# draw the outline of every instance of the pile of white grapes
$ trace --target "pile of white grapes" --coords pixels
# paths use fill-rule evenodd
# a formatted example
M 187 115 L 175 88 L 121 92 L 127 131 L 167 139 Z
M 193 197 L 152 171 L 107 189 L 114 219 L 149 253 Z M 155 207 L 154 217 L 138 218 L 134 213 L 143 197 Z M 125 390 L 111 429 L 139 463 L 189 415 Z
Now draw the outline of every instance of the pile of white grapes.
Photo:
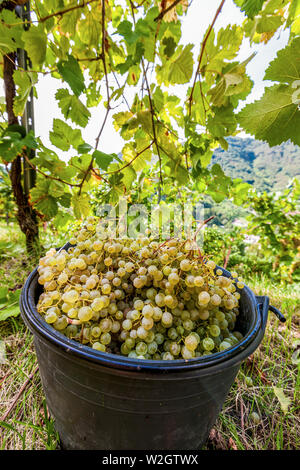
M 239 314 L 239 291 L 244 285 L 239 279 L 225 277 L 212 260 L 204 259 L 199 250 L 191 250 L 191 243 L 185 240 L 173 239 L 160 243 L 146 236 L 135 239 L 106 237 L 103 230 L 95 218 L 88 218 L 77 234 L 70 241 L 72 245 L 69 249 L 57 251 L 53 248 L 38 262 L 39 283 L 43 285 L 44 290 L 39 299 L 37 309 L 45 321 L 67 337 L 100 351 L 139 359 L 160 360 L 189 359 L 215 353 L 230 348 L 243 338 L 242 334 L 235 330 L 236 319 Z

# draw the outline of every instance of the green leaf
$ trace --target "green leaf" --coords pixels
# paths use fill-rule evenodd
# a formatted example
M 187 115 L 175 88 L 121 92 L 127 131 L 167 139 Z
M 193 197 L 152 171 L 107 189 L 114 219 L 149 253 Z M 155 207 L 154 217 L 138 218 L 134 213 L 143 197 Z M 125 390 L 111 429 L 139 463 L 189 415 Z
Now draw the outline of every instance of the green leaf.
M 87 217 L 90 213 L 90 206 L 89 197 L 87 194 L 83 193 L 79 195 L 77 194 L 73 195 L 72 199 L 72 203 L 75 217 L 79 219 Z
M 193 72 L 193 66 L 194 64 L 193 59 L 193 55 L 191 51 L 193 47 L 193 44 L 188 44 L 182 49 L 183 46 L 179 46 L 176 52 L 173 57 L 169 67 L 168 79 L 171 84 L 183 84 L 189 82 L 192 76 Z
M 246 69 L 246 65 L 250 62 L 255 55 L 254 52 L 250 57 L 241 63 L 229 64 L 223 72 L 222 76 L 218 83 L 212 89 L 208 91 L 208 95 L 212 95 L 212 102 L 214 106 L 222 106 L 226 104 L 228 100 L 227 99 L 228 96 L 238 95 L 244 92 L 250 92 L 251 88 L 251 83 L 245 73 Z
M 177 44 L 172 36 L 168 37 L 164 37 L 164 38 L 162 41 L 162 45 L 164 46 L 163 51 L 164 54 L 169 58 L 173 55 L 176 49 Z
M 291 399 L 285 395 L 283 389 L 275 386 L 273 386 L 274 393 L 278 399 L 280 403 L 281 408 L 285 415 L 288 411 L 288 409 L 291 403 Z
M 89 152 L 92 148 L 92 146 L 87 143 L 85 143 L 78 145 L 77 150 L 77 152 L 80 154 L 85 154 Z
M 137 122 L 141 125 L 143 129 L 147 134 L 151 134 L 153 131 L 152 121 L 151 112 L 150 110 L 144 110 L 146 111 L 141 111 L 137 113 Z
M 234 0 L 235 2 L 248 17 L 252 18 L 258 14 L 262 8 L 263 4 L 264 4 L 265 0 Z
M 127 190 L 128 190 L 131 188 L 132 184 L 136 179 L 137 178 L 137 174 L 135 170 L 133 169 L 131 165 L 127 166 L 122 172 L 123 176 L 122 181 L 124 184 Z
M 22 40 L 22 35 L 24 31 L 22 24 L 19 19 L 16 15 L 14 11 L 10 11 L 4 7 L 0 14 L 0 48 L 1 54 L 6 54 L 15 51 L 19 48 L 24 48 L 24 43 Z
M 295 81 L 300 79 L 300 37 L 293 40 L 290 44 L 283 49 L 278 52 L 276 57 L 270 64 L 266 71 L 264 79 L 267 80 L 277 81 L 283 83 L 287 83 L 291 84 Z
M 61 195 L 63 196 L 58 197 L 58 200 L 61 205 L 66 208 L 69 208 L 71 204 L 72 195 L 69 193 L 65 193 Z
M 127 123 L 129 119 L 133 117 L 133 114 L 129 111 L 125 111 L 114 114 L 113 117 L 114 123 L 113 123 L 116 130 L 118 131 L 123 125 Z
M 53 219 L 53 223 L 56 228 L 61 229 L 66 227 L 69 222 L 74 222 L 74 216 L 66 212 L 59 211 L 55 218 Z
M 209 78 L 210 87 L 215 81 L 212 71 L 216 71 L 222 74 L 224 66 L 228 64 L 227 60 L 233 60 L 239 51 L 243 38 L 243 31 L 241 27 L 236 25 L 229 25 L 225 28 L 221 28 L 217 37 L 217 43 L 215 46 L 215 36 L 214 31 L 212 31 L 207 42 L 201 66 L 205 71 L 206 82 Z
M 105 171 L 106 171 L 108 167 L 112 162 L 116 156 L 115 154 L 107 154 L 98 150 L 95 150 L 92 155 L 94 157 L 97 164 L 99 168 Z
M 38 66 L 42 65 L 44 61 L 46 56 L 47 42 L 47 36 L 45 32 L 42 24 L 36 26 L 31 25 L 29 29 L 23 33 L 22 38 L 24 42 L 24 47 L 28 54 L 33 64 Z
M 68 124 L 63 121 L 59 119 L 55 118 L 53 121 L 53 131 L 50 131 L 49 137 L 52 144 L 57 147 L 64 151 L 68 151 L 70 147 L 77 148 L 83 141 L 80 129 L 72 129 Z
M 0 308 L 7 302 L 7 298 L 9 290 L 8 289 L 5 285 L 4 287 L 0 287 Z
M 31 130 L 23 139 L 21 134 L 22 132 L 22 126 L 9 126 L 5 131 L 0 139 L 0 154 L 2 158 L 5 162 L 11 162 L 18 155 L 23 153 L 25 147 L 31 149 L 37 147 L 37 143 L 33 135 L 33 133 Z M 16 132 L 11 132 L 10 129 L 16 129 Z
M 51 190 L 50 186 L 53 181 L 45 179 L 41 179 L 43 180 L 39 180 L 35 187 L 31 191 L 31 199 L 34 206 L 38 211 L 45 215 L 46 219 L 51 219 L 57 214 L 58 210 L 58 205 L 55 197 L 50 194 Z
M 70 37 L 71 37 L 75 36 L 77 23 L 81 15 L 81 9 L 79 8 L 71 11 L 62 15 L 60 19 L 60 26 L 61 30 L 65 33 L 70 33 Z
M 85 8 L 85 18 L 78 23 L 77 27 L 78 35 L 81 41 L 85 44 L 90 48 L 94 48 L 98 49 L 101 38 L 101 21 L 96 9 L 89 10 Z
M 14 317 L 18 316 L 20 312 L 19 303 L 19 299 L 21 291 L 21 289 L 19 289 L 13 292 L 6 291 L 6 294 L 2 289 L 0 301 L 0 321 L 3 321 L 10 317 Z
M 37 73 L 29 72 L 19 69 L 14 71 L 13 77 L 15 84 L 17 87 L 17 95 L 14 100 L 13 108 L 16 115 L 22 115 L 32 87 L 37 81 Z
M 24 138 L 26 135 L 26 128 L 24 126 L 17 124 L 11 124 L 13 125 L 9 125 L 6 129 L 6 133 L 10 132 L 14 132 L 19 133 L 22 138 Z
M 275 31 L 281 26 L 283 22 L 283 18 L 281 16 L 275 15 L 264 15 L 257 21 L 256 26 L 256 31 L 259 35 L 265 32 L 271 32 Z
M 219 108 L 214 108 L 215 113 L 214 116 L 210 116 L 207 123 L 207 127 L 208 129 L 214 137 L 220 138 L 227 135 L 230 135 L 236 130 L 237 124 L 236 118 L 232 107 L 223 107 Z
M 82 127 L 86 127 L 87 124 L 91 115 L 90 112 L 79 99 L 76 95 L 70 95 L 68 89 L 59 89 L 56 93 L 55 97 L 58 101 L 59 106 L 63 114 L 66 119 L 71 119 L 75 123 Z
M 135 149 L 135 145 L 132 143 L 125 144 L 122 150 L 122 157 L 126 164 L 131 164 L 127 166 L 132 166 L 133 169 L 137 172 L 141 171 L 145 166 L 145 160 L 149 160 L 149 153 L 148 151 L 142 152 L 137 158 L 136 155 L 142 148 L 138 148 L 141 147 L 145 148 L 145 146 L 143 146 L 143 139 L 139 140 L 138 138 L 137 143 L 139 147 Z M 122 162 L 121 166 L 124 166 L 124 162 Z
M 300 34 L 300 4 L 299 0 L 292 0 L 289 11 L 289 14 L 287 22 L 287 26 L 290 27 L 291 33 L 291 35 L 295 35 L 296 36 Z
M 58 70 L 62 77 L 69 85 L 75 95 L 78 96 L 83 92 L 85 88 L 84 77 L 80 67 L 76 59 L 72 56 L 68 55 L 68 61 L 60 61 L 57 65 Z
M 229 196 L 229 190 L 232 182 L 230 178 L 226 176 L 219 164 L 214 164 L 211 169 L 211 176 L 213 177 L 210 183 L 208 184 L 207 189 L 208 194 L 213 198 L 216 203 L 222 202 L 225 198 Z
M 155 108 L 157 112 L 159 112 L 163 109 L 164 101 L 164 95 L 160 87 L 158 86 L 157 86 L 152 96 Z
M 81 179 L 87 170 L 91 163 L 92 157 L 91 155 L 87 154 L 82 154 L 82 155 L 70 158 L 70 162 L 71 168 L 73 168 L 78 172 L 77 177 Z
M 50 195 L 56 198 L 58 198 L 64 195 L 66 187 L 64 183 L 60 182 L 61 181 L 52 180 L 49 185 L 49 187 L 48 191 Z
M 139 36 L 136 32 L 132 31 L 132 24 L 129 20 L 125 20 L 119 24 L 117 30 L 117 31 L 125 40 L 129 45 L 133 44 L 138 40 Z
M 300 145 L 300 113 L 299 106 L 296 100 L 297 94 L 295 89 L 287 85 L 275 85 L 266 89 L 264 95 L 260 100 L 246 106 L 237 116 L 239 122 L 243 129 L 253 135 L 258 139 L 268 142 L 270 146 L 274 146 L 290 139 L 295 145 Z

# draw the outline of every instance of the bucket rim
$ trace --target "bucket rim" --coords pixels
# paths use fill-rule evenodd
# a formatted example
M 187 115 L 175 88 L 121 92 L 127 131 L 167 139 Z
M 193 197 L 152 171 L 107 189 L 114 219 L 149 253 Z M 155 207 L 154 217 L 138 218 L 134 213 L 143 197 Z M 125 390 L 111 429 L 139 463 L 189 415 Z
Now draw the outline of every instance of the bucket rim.
M 153 372 L 173 372 L 181 370 L 202 369 L 208 367 L 215 366 L 224 362 L 240 362 L 251 354 L 258 346 L 262 338 L 263 322 L 262 314 L 256 297 L 252 290 L 246 285 L 242 288 L 250 298 L 250 302 L 254 310 L 253 319 L 249 329 L 243 338 L 238 343 L 224 351 L 186 360 L 187 359 L 176 359 L 168 361 L 129 358 L 125 356 L 95 350 L 89 346 L 80 343 L 67 337 L 55 329 L 51 325 L 47 324 L 43 317 L 38 313 L 34 299 L 34 294 L 38 281 L 38 271 L 36 267 L 28 276 L 21 292 L 20 301 L 21 316 L 33 334 L 37 334 L 66 352 L 75 356 L 80 357 L 85 360 L 103 365 L 112 368 L 138 371 L 145 370 Z M 232 277 L 230 272 L 217 265 L 215 269 L 221 269 L 226 277 Z

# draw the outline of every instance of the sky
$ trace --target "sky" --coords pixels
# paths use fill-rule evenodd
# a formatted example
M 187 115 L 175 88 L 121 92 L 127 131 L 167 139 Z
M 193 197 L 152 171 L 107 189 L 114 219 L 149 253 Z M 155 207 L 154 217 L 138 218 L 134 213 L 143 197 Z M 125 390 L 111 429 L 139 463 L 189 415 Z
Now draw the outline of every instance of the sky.
M 247 71 L 250 77 L 254 82 L 254 87 L 246 102 L 251 102 L 261 97 L 264 89 L 268 82 L 263 81 L 263 76 L 269 62 L 275 58 L 278 50 L 282 49 L 288 43 L 288 30 L 275 35 L 266 45 L 250 45 L 249 40 L 244 40 L 238 57 L 241 61 L 246 59 L 256 50 L 257 54 L 247 66 Z M 48 138 L 49 132 L 52 128 L 53 118 L 63 118 L 54 97 L 56 90 L 61 87 L 66 87 L 66 83 L 63 84 L 48 75 L 41 78 L 37 86 L 38 98 L 35 102 L 35 127 L 36 135 L 41 136 L 45 144 L 51 146 Z M 199 54 L 200 41 L 211 23 L 221 0 L 193 0 L 187 14 L 182 21 L 182 44 L 192 43 L 199 44 L 195 48 L 195 54 Z M 120 153 L 124 142 L 115 130 L 110 116 L 107 122 L 99 144 L 99 149 L 107 153 Z M 215 29 L 217 30 L 230 24 L 241 24 L 245 17 L 232 0 L 226 0 L 223 9 L 216 22 Z M 91 108 L 92 116 L 88 125 L 82 132 L 84 139 L 93 146 L 101 125 L 105 111 L 104 107 L 100 105 L 96 108 Z M 247 135 L 242 133 L 241 138 Z

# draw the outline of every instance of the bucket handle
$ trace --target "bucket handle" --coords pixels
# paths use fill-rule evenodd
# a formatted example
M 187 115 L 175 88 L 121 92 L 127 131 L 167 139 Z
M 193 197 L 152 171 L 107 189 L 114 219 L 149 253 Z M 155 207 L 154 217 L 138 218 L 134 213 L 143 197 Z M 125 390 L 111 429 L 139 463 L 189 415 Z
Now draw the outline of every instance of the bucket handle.
M 275 307 L 271 305 L 269 305 L 269 310 L 273 312 L 277 317 L 280 321 L 280 322 L 285 323 L 286 321 L 286 319 L 282 313 Z
M 258 308 L 261 313 L 263 321 L 263 325 L 265 326 L 267 322 L 268 314 L 269 311 L 272 311 L 282 323 L 286 322 L 286 319 L 282 313 L 275 307 L 271 305 L 269 305 L 269 297 L 267 296 L 256 296 L 257 304 Z

